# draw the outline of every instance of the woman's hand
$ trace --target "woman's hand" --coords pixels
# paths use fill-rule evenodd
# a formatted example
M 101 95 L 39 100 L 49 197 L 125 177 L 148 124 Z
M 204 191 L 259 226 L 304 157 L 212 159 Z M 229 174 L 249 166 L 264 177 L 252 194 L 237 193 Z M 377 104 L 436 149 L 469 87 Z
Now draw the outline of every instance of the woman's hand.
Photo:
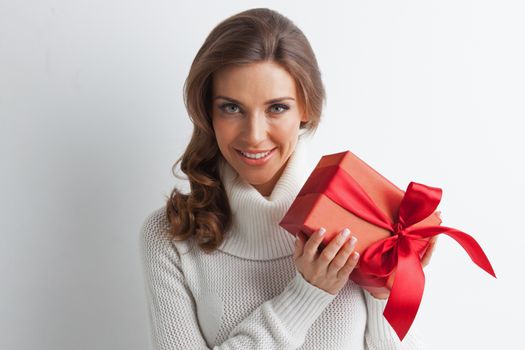
M 438 236 L 433 236 L 429 241 L 429 245 L 424 255 L 421 260 L 421 264 L 423 268 L 427 266 L 429 263 L 435 248 Z M 388 291 L 389 292 L 379 293 L 369 293 L 371 294 L 377 299 L 387 299 L 389 296 L 390 292 Z M 441 212 L 437 212 L 438 215 L 441 219 Z
M 334 237 L 326 247 L 319 253 L 318 249 L 323 237 L 323 227 L 312 235 L 307 240 L 304 234 L 300 233 L 297 236 L 294 255 L 294 261 L 297 269 L 309 283 L 331 294 L 336 295 L 348 281 L 349 276 L 355 267 L 359 258 L 359 254 L 354 249 L 357 239 L 350 235 L 350 231 L 346 229 L 340 232 L 339 235 Z M 346 230 L 348 235 L 342 235 Z

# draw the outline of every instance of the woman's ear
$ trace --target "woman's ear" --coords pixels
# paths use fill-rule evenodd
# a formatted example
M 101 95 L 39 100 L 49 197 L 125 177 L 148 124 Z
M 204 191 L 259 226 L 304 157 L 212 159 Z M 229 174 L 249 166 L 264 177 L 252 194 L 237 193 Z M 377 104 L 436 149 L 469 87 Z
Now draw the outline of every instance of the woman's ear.
M 307 116 L 306 112 L 304 112 L 302 113 L 301 122 L 307 123 L 309 120 L 308 116 Z

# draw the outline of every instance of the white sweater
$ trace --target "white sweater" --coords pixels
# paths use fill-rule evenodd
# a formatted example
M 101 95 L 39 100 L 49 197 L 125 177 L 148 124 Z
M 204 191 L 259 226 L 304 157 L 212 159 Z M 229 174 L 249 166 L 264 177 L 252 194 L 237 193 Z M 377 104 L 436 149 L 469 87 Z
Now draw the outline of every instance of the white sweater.
M 163 229 L 168 227 L 164 207 L 158 208 L 147 217 L 141 230 L 140 243 L 152 338 L 156 350 L 181 349 L 324 349 L 424 349 L 413 327 L 401 343 L 382 314 L 386 302 L 375 298 L 350 280 L 337 295 L 333 295 L 311 284 L 297 271 L 293 261 L 294 237 L 278 225 L 310 173 L 306 161 L 306 141 L 301 137 L 270 197 L 264 197 L 252 186 L 242 180 L 228 163 L 221 162 L 221 174 L 233 213 L 233 225 L 219 249 L 211 254 L 206 254 L 190 241 L 178 242 L 169 239 Z

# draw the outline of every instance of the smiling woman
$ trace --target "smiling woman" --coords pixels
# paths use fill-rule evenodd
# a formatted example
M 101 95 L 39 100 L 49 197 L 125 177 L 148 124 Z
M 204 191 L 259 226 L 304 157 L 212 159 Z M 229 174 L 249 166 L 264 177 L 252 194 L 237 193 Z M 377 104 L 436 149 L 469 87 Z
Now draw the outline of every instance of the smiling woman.
M 413 327 L 401 344 L 393 335 L 383 316 L 385 301 L 376 298 L 348 279 L 360 256 L 353 251 L 356 240 L 346 229 L 319 253 L 323 232 L 321 228 L 305 242 L 303 238 L 296 239 L 278 224 L 299 192 L 308 175 L 306 136 L 314 133 L 320 121 L 325 93 L 315 56 L 306 37 L 296 25 L 278 12 L 259 7 L 239 13 L 218 24 L 208 36 L 194 59 L 184 86 L 185 104 L 194 126 L 192 137 L 184 153 L 176 162 L 187 176 L 191 187 L 190 193 L 184 194 L 175 188 L 165 204 L 147 217 L 141 231 L 141 243 L 152 335 L 156 349 L 377 349 L 422 349 Z
M 184 241 L 192 236 L 201 249 L 208 252 L 214 251 L 222 242 L 231 225 L 232 213 L 219 173 L 221 160 L 226 160 L 246 182 L 250 183 L 264 196 L 269 196 L 283 171 L 287 160 L 294 149 L 299 131 L 306 136 L 314 134 L 320 121 L 325 96 L 325 92 L 315 55 L 306 37 L 289 19 L 270 9 L 252 9 L 237 14 L 221 22 L 212 30 L 195 56 L 184 86 L 184 100 L 189 115 L 194 125 L 192 137 L 185 151 L 174 165 L 173 170 L 179 164 L 191 184 L 192 192 L 187 195 L 174 188 L 166 204 L 166 215 L 171 225 L 170 236 Z M 260 153 L 271 149 L 272 153 L 262 160 L 248 159 L 237 152 Z
M 294 78 L 279 64 L 269 61 L 240 66 L 230 66 L 215 72 L 213 80 L 213 100 L 215 104 L 212 113 L 212 121 L 218 146 L 223 156 L 244 180 L 253 185 L 263 196 L 269 196 L 285 168 L 287 160 L 295 148 L 301 122 L 307 123 L 308 119 L 301 105 L 296 103 L 296 88 Z

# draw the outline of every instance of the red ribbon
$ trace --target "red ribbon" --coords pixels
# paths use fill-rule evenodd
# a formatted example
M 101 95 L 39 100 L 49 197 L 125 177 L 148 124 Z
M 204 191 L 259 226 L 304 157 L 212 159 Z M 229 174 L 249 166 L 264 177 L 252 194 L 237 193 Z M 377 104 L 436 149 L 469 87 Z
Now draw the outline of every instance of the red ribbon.
M 425 279 L 420 259 L 420 255 L 428 244 L 427 238 L 443 233 L 455 239 L 469 255 L 473 262 L 486 272 L 496 277 L 491 264 L 482 249 L 473 237 L 457 229 L 441 226 L 411 227 L 433 214 L 441 199 L 442 189 L 413 182 L 409 184 L 400 204 L 395 222 L 382 212 L 355 179 L 342 168 L 336 165 L 315 169 L 311 176 L 317 181 L 308 181 L 297 196 L 309 193 L 322 193 L 343 208 L 366 221 L 390 231 L 392 235 L 371 245 L 362 253 L 359 265 L 360 272 L 379 277 L 388 277 L 392 272 L 396 271 L 389 298 L 383 314 L 402 341 L 410 328 L 416 316 L 423 294 Z

